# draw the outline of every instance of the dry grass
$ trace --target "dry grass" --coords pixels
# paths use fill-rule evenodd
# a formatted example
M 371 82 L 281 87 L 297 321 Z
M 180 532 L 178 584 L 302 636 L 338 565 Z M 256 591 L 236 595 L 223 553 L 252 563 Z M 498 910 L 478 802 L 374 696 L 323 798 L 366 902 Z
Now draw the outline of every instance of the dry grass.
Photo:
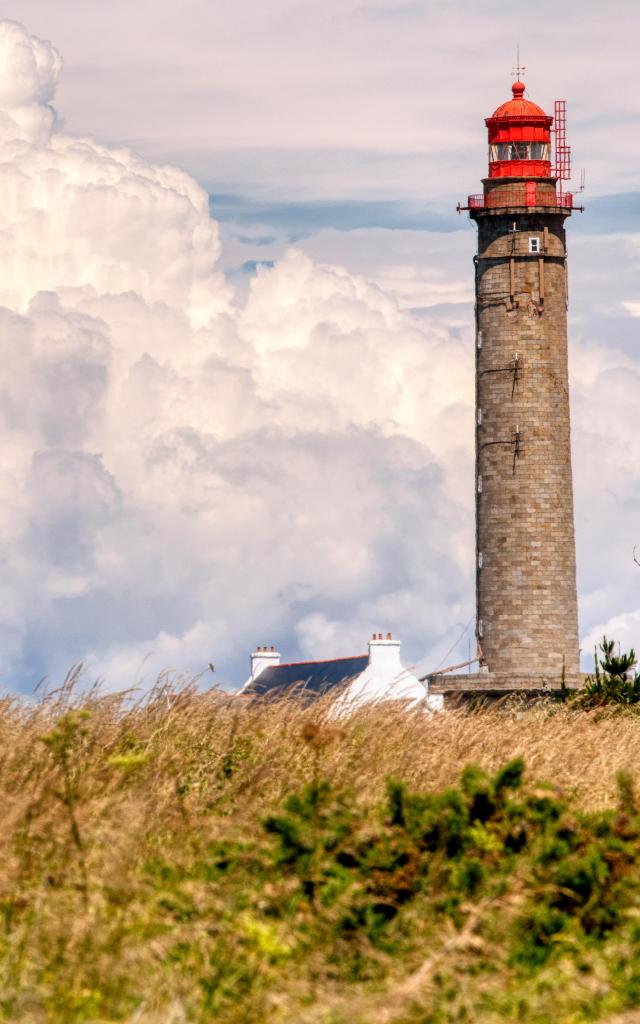
M 0 706 L 0 932 L 0 1020 L 32 1022 L 112 1021 L 157 1022 L 274 1020 L 278 1024 L 474 1019 L 464 1015 L 464 991 L 459 1018 L 428 1015 L 416 990 L 429 987 L 428 956 L 412 956 L 369 986 L 346 985 L 327 971 L 320 951 L 287 966 L 287 931 L 261 932 L 252 915 L 262 883 L 257 873 L 254 894 L 201 872 L 218 844 L 250 844 L 261 832 L 261 822 L 290 794 L 321 775 L 368 807 L 381 802 L 388 777 L 405 780 L 413 790 L 434 791 L 456 784 L 463 766 L 472 761 L 492 772 L 516 755 L 524 756 L 529 776 L 551 781 L 585 810 L 614 804 L 616 772 L 640 773 L 640 719 L 632 715 L 573 712 L 563 707 L 512 708 L 432 715 L 385 707 L 362 711 L 347 721 L 334 722 L 329 705 L 302 706 L 294 700 L 264 706 L 212 692 L 201 696 L 188 686 L 177 692 L 163 686 L 139 706 L 118 696 L 75 697 L 73 677 L 67 686 L 34 706 L 6 699 Z M 231 993 L 236 985 L 239 998 L 199 1005 L 202 979 L 219 969 Z M 460 940 L 440 934 L 442 957 L 454 971 Z M 214 962 L 233 943 L 247 976 L 230 954 L 228 964 Z M 483 1015 L 487 1024 L 507 1017 Z M 583 1020 L 568 1014 L 550 1020 Z

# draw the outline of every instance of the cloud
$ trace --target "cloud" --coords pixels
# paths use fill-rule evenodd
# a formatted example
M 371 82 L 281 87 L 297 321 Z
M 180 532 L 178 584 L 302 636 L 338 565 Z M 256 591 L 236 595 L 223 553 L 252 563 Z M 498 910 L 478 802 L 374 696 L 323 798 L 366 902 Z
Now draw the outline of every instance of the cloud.
M 47 137 L 0 141 L 0 258 L 7 270 L 0 285 L 0 338 L 7 381 L 0 392 L 2 539 L 5 568 L 3 681 L 27 690 L 42 673 L 60 673 L 81 657 L 116 686 L 167 668 L 197 672 L 212 659 L 218 666 L 218 681 L 241 682 L 247 653 L 260 637 L 309 652 L 317 614 L 333 620 L 337 645 L 362 633 L 361 646 L 374 624 L 403 633 L 414 658 L 448 626 L 450 607 L 469 603 L 470 517 L 456 474 L 444 466 L 443 452 L 471 478 L 468 444 L 470 367 L 461 360 L 465 340 L 437 322 L 425 330 L 389 294 L 364 278 L 291 249 L 271 268 L 259 268 L 245 297 L 234 296 L 218 267 L 220 241 L 205 193 L 186 173 L 149 164 L 129 151 L 55 132 Z M 41 44 L 17 26 L 0 24 L 5 46 L 32 52 L 34 73 L 20 98 L 46 113 L 60 64 L 49 47 L 49 78 L 36 74 Z M 0 112 L 15 101 L 0 90 Z
M 213 268 L 219 253 L 217 227 L 208 217 L 208 196 L 189 176 L 173 168 L 150 166 L 127 150 L 111 150 L 90 141 L 54 134 L 46 146 L 3 147 L 0 151 L 0 176 L 4 202 L 0 216 L 3 249 L 11 254 L 0 284 L 0 303 L 23 312 L 34 295 L 42 291 L 63 292 L 92 289 L 98 295 L 132 293 L 149 305 L 159 304 L 182 312 L 194 326 L 203 326 L 225 308 L 228 298 L 220 276 Z
M 52 45 L 28 34 L 21 24 L 11 21 L 1 21 L 0 26 L 0 138 L 3 144 L 24 142 L 35 145 L 45 145 L 49 139 L 55 120 L 55 113 L 49 104 L 54 96 L 62 66 L 62 59 Z

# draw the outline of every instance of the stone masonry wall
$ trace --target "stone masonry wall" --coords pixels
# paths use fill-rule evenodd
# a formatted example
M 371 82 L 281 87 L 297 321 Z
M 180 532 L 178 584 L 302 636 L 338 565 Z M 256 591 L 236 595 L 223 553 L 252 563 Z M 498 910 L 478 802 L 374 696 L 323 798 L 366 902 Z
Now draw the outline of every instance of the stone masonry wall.
M 578 631 L 568 382 L 564 211 L 473 211 L 479 232 L 476 277 L 477 317 L 477 594 L 478 638 L 488 669 L 493 674 L 533 675 L 560 683 L 563 665 L 568 682 L 579 672 Z M 529 253 L 529 238 L 539 238 L 540 253 Z

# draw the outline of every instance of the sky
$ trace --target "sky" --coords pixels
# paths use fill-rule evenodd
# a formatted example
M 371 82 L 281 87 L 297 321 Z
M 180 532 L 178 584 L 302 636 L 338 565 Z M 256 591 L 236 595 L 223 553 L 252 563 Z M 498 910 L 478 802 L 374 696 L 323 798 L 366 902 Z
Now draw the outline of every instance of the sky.
M 109 687 L 148 686 L 165 669 L 233 688 L 246 678 L 249 652 L 259 643 L 277 644 L 286 659 L 360 653 L 373 629 L 401 636 L 404 661 L 426 672 L 473 649 L 473 408 L 472 265 L 475 232 L 455 204 L 480 188 L 486 160 L 485 116 L 509 96 L 517 42 L 530 97 L 552 112 L 555 97 L 567 98 L 575 169 L 586 168 L 585 212 L 570 221 L 570 360 L 581 638 L 585 661 L 603 632 L 640 649 L 640 572 L 632 557 L 640 538 L 639 320 L 640 202 L 634 43 L 640 15 L 630 3 L 524 7 L 503 2 L 438 4 L 421 0 L 227 2 L 11 0 L 0 5 L 0 339 L 5 370 L 0 388 L 0 548 L 0 687 L 29 693 L 43 675 L 57 681 L 78 660 Z

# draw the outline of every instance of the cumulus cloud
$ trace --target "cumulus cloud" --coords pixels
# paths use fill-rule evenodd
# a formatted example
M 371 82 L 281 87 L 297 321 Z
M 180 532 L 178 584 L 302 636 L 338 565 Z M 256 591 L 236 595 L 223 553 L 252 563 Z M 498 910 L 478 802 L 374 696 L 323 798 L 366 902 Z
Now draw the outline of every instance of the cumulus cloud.
M 0 22 L 0 205 L 0 344 L 5 372 L 0 389 L 0 538 L 4 568 L 0 590 L 0 675 L 8 687 L 29 689 L 43 673 L 59 674 L 82 657 L 114 686 L 144 685 L 164 668 L 196 673 L 215 661 L 218 682 L 242 683 L 248 651 L 257 643 L 277 642 L 287 655 L 322 656 L 360 651 L 371 629 L 391 629 L 403 638 L 408 663 L 445 654 L 473 613 L 472 341 L 470 320 L 436 305 L 465 291 L 428 271 L 411 281 L 397 269 L 381 275 L 353 273 L 293 248 L 273 265 L 259 268 L 245 294 L 235 294 L 219 269 L 220 241 L 204 190 L 185 173 L 57 130 L 51 103 L 62 62 L 54 49 L 14 23 Z M 623 431 L 622 412 L 596 418 L 591 411 L 603 388 L 616 391 L 619 410 L 631 400 L 633 356 L 611 359 L 585 334 L 578 372 L 578 430 Z M 591 623 L 633 607 L 630 582 L 617 604 L 591 581 Z M 404 307 L 415 294 L 430 294 L 435 307 L 427 319 Z M 604 488 L 589 529 L 594 537 L 608 507 Z M 629 508 L 637 500 L 637 478 L 627 484 Z
M 169 667 L 195 672 L 214 659 L 222 680 L 241 681 L 248 649 L 262 638 L 305 653 L 325 654 L 326 622 L 332 622 L 332 651 L 361 647 L 373 625 L 402 632 L 416 657 L 467 608 L 470 555 L 469 511 L 457 481 L 443 466 L 442 451 L 471 478 L 468 444 L 470 367 L 461 360 L 464 342 L 439 323 L 426 332 L 388 294 L 365 279 L 292 250 L 274 267 L 258 271 L 245 298 L 235 297 L 216 266 L 221 247 L 204 190 L 178 169 L 150 165 L 130 152 L 62 134 L 24 131 L 20 139 L 0 137 L 0 257 L 7 270 L 0 284 L 0 341 L 6 373 L 0 394 L 1 440 L 6 457 L 0 475 L 4 562 L 2 675 L 6 684 L 27 688 L 44 672 L 59 672 L 80 657 L 118 686 Z M 52 126 L 50 106 L 61 63 L 56 51 L 13 23 L 0 23 L 0 45 L 18 79 L 15 89 L 0 85 L 0 115 L 31 108 Z
M 23 26 L 14 21 L 2 21 L 0 31 L 0 139 L 3 145 L 13 143 L 16 149 L 21 142 L 33 145 L 45 145 L 49 140 L 55 121 L 55 113 L 50 104 L 54 96 L 62 66 L 62 58 L 51 44 L 28 34 Z

